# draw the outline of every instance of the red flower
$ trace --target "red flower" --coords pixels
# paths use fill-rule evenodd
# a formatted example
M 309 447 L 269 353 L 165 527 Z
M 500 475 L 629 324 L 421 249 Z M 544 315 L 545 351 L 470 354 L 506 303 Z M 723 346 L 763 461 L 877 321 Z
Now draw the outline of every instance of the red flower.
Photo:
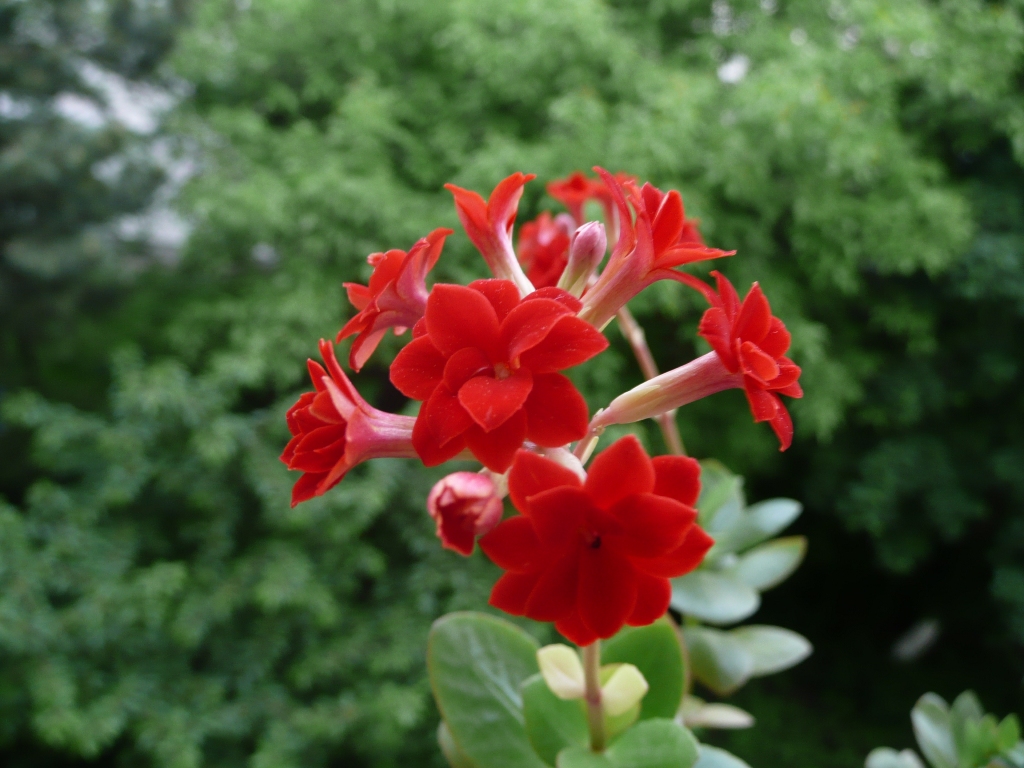
M 575 316 L 581 303 L 559 288 L 545 288 L 521 299 L 513 283 L 503 280 L 478 280 L 467 286 L 436 284 L 427 301 L 424 319 L 414 330 L 414 339 L 399 353 L 391 367 L 391 381 L 404 395 L 423 402 L 413 433 L 413 443 L 421 459 L 429 467 L 452 458 L 466 446 L 488 469 L 504 473 L 524 440 L 552 448 L 580 438 L 586 433 L 588 414 L 586 403 L 570 381 L 557 371 L 582 363 L 605 349 L 609 343 L 599 331 Z
M 458 216 L 469 238 L 481 253 L 495 277 L 512 281 L 522 296 L 532 292 L 533 288 L 519 264 L 512 246 L 511 231 L 516 218 L 518 203 L 526 183 L 533 179 L 534 175 L 517 172 L 506 178 L 497 185 L 486 203 L 478 193 L 450 184 L 444 185 L 454 196 Z
M 692 508 L 699 491 L 699 465 L 692 458 L 673 456 L 648 457 L 635 437 L 627 435 L 595 458 L 584 483 L 570 470 L 526 450 L 518 453 L 509 477 L 510 497 L 521 515 L 508 518 L 480 540 L 481 548 L 505 573 L 493 587 L 490 604 L 513 615 L 523 615 L 539 621 L 554 621 L 559 632 L 581 646 L 615 635 L 624 625 L 641 626 L 654 622 L 667 611 L 671 594 L 670 579 L 695 569 L 714 541 L 694 523 L 698 513 Z
M 791 338 L 782 320 L 772 315 L 769 303 L 758 284 L 754 283 L 742 304 L 732 284 L 720 273 L 714 270 L 718 291 L 693 277 L 690 284 L 702 292 L 712 306 L 703 314 L 698 333 L 709 342 L 728 371 L 742 374 L 744 389 L 756 422 L 769 421 L 780 442 L 780 450 L 788 449 L 792 441 L 793 423 L 778 394 L 796 398 L 802 397 L 803 391 L 798 381 L 801 369 L 783 354 L 789 349 Z
M 487 475 L 469 472 L 455 472 L 443 478 L 434 485 L 427 499 L 427 510 L 436 523 L 436 532 L 444 547 L 468 556 L 472 554 L 476 538 L 492 530 L 502 520 L 503 504 L 493 481 Z
M 372 254 L 366 259 L 374 268 L 367 287 L 356 283 L 344 283 L 349 300 L 359 311 L 338 333 L 336 341 L 358 333 L 350 351 L 349 366 L 358 372 L 373 352 L 388 328 L 392 328 L 398 336 L 422 318 L 428 293 L 425 283 L 426 275 L 438 260 L 446 238 L 454 231 L 440 227 L 415 243 L 408 253 L 397 249 Z
M 606 225 L 613 234 L 617 229 L 615 201 L 605 181 L 601 179 L 590 179 L 578 170 L 566 178 L 550 182 L 547 186 L 548 193 L 566 207 L 575 220 L 577 227 L 585 222 L 584 206 L 588 200 L 595 200 L 600 203 L 604 211 Z M 620 183 L 632 182 L 636 177 L 620 172 L 613 177 Z
M 733 255 L 735 251 L 728 252 L 704 246 L 693 222 L 686 219 L 681 197 L 677 191 L 664 193 L 647 183 L 639 190 L 631 180 L 621 183 L 605 170 L 597 168 L 614 200 L 620 223 L 617 242 L 607 265 L 598 280 L 584 295 L 581 316 L 598 327 L 603 327 L 619 309 L 646 287 L 661 279 L 671 279 L 689 284 L 692 277 L 674 269 L 678 266 L 704 260 Z M 630 205 L 636 213 L 635 221 L 630 212 Z
M 325 492 L 338 483 L 351 468 L 368 459 L 390 457 L 417 457 L 412 443 L 414 418 L 378 411 L 364 401 L 339 366 L 330 341 L 320 340 L 320 352 L 328 370 L 312 360 L 308 360 L 308 367 L 315 391 L 303 394 L 287 414 L 288 427 L 293 436 L 279 458 L 290 468 L 304 473 L 294 485 L 292 495 L 292 506 Z
M 518 257 L 524 268 L 531 283 L 538 288 L 556 286 L 568 262 L 570 236 L 574 228 L 552 217 L 550 213 L 544 211 L 535 219 L 522 225 L 519 232 Z

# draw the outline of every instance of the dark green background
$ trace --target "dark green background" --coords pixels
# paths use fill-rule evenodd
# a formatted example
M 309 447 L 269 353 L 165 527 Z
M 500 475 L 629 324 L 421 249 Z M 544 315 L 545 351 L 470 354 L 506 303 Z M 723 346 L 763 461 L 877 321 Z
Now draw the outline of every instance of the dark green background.
M 795 447 L 781 455 L 767 426 L 753 424 L 740 392 L 721 393 L 678 414 L 691 453 L 717 457 L 747 476 L 749 497 L 795 496 L 808 508 L 793 530 L 810 536 L 808 563 L 768 598 L 755 620 L 795 628 L 815 643 L 815 656 L 793 671 L 752 683 L 733 699 L 758 717 L 757 728 L 719 740 L 755 766 L 859 766 L 873 745 L 910 746 L 909 708 L 926 689 L 951 697 L 970 685 L 996 713 L 1024 709 L 1024 407 L 1024 190 L 1023 5 L 1017 2 L 898 0 L 691 1 L 507 0 L 232 0 L 227 2 L 0 0 L 0 652 L 0 758 L 6 765 L 313 766 L 440 765 L 423 663 L 425 630 L 445 610 L 482 607 L 496 571 L 478 555 L 468 561 L 439 549 L 422 501 L 442 472 L 395 461 L 363 466 L 327 496 L 289 510 L 290 476 L 276 458 L 288 437 L 282 413 L 305 386 L 304 359 L 350 315 L 340 282 L 368 277 L 368 252 L 409 245 L 436 226 L 458 226 L 445 181 L 484 191 L 515 169 L 539 174 L 523 198 L 521 221 L 552 205 L 541 183 L 598 163 L 680 191 L 711 245 L 740 251 L 722 267 L 742 290 L 758 279 L 791 331 L 807 397 L 794 404 Z M 88 128 L 67 117 L 68 94 L 104 103 L 90 66 L 157 88 L 175 101 L 151 134 L 131 130 L 114 119 Z M 694 336 L 702 301 L 679 285 L 659 284 L 632 304 L 664 369 L 706 350 Z M 623 340 L 610 328 L 613 350 L 578 370 L 576 379 L 595 408 L 640 378 Z M 122 219 L 171 204 L 192 230 L 179 250 Z M 380 408 L 409 408 L 386 382 L 386 363 L 401 342 L 386 342 L 356 384 Z M 937 645 L 912 664 L 891 661 L 892 642 L 924 617 L 942 622 Z M 484 265 L 461 233 L 450 239 L 435 278 L 461 281 L 484 275 Z M 717 68 L 742 54 L 750 69 L 738 83 L 722 83 Z M 658 432 L 644 427 L 648 447 L 661 451 Z

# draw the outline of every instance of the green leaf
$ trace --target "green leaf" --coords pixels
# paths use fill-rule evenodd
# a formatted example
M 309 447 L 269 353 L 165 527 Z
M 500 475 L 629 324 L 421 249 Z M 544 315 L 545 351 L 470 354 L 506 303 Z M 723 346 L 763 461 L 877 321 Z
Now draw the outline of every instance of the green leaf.
M 957 755 L 952 735 L 949 710 L 945 700 L 933 693 L 926 693 L 917 702 L 911 713 L 911 718 L 915 736 L 921 751 L 933 768 L 957 768 Z
M 529 741 L 539 756 L 550 765 L 554 765 L 558 754 L 564 748 L 575 745 L 584 746 L 588 745 L 589 733 L 583 700 L 564 700 L 556 697 L 539 673 L 525 680 L 521 687 L 526 731 Z
M 442 752 L 451 768 L 476 768 L 470 760 L 461 750 L 455 742 L 445 722 L 442 720 L 439 724 L 437 734 L 438 742 Z
M 612 742 L 602 754 L 595 754 L 586 747 L 569 747 L 558 754 L 557 768 L 692 768 L 698 757 L 699 744 L 687 729 L 670 719 L 654 718 L 638 723 Z
M 875 748 L 868 756 L 865 762 L 865 768 L 925 768 L 919 757 L 911 750 L 905 750 L 898 752 L 890 748 Z
M 997 748 L 1001 753 L 1010 751 L 1016 744 L 1019 741 L 1021 732 L 1019 720 L 1015 714 L 1009 714 L 999 723 L 997 734 Z
M 753 659 L 753 669 L 750 676 L 762 676 L 772 674 L 789 668 L 799 663 L 810 655 L 813 649 L 811 643 L 798 633 L 779 627 L 760 625 L 751 625 L 734 629 L 728 634 L 741 643 Z
M 743 643 L 727 632 L 704 627 L 685 627 L 684 636 L 687 643 L 693 676 L 700 682 L 719 695 L 725 695 L 737 689 L 752 676 L 754 668 L 754 659 Z
M 708 703 L 698 697 L 691 695 L 686 697 L 678 716 L 684 725 L 690 728 L 739 729 L 752 727 L 755 721 L 752 715 L 737 707 L 722 703 Z
M 806 536 L 793 536 L 775 539 L 753 548 L 740 557 L 736 564 L 727 571 L 754 589 L 760 592 L 778 585 L 792 574 L 800 564 L 805 556 L 807 545 Z
M 672 607 L 687 615 L 709 623 L 723 625 L 741 621 L 756 612 L 760 605 L 760 597 L 754 589 L 734 576 L 703 569 L 699 569 L 681 577 L 672 580 Z
M 679 636 L 675 627 L 669 619 L 663 618 L 653 624 L 636 628 L 627 627 L 602 645 L 602 663 L 630 663 L 638 668 L 650 687 L 641 702 L 640 719 L 648 719 L 654 717 L 674 718 L 682 699 L 685 675 L 684 660 Z
M 979 721 L 983 718 L 985 713 L 980 701 L 973 691 L 968 690 L 961 693 L 954 701 L 949 709 L 950 721 L 950 728 L 953 738 L 955 750 L 958 755 L 963 754 L 967 748 L 966 743 L 966 737 L 967 723 Z
M 722 749 L 705 744 L 701 744 L 699 748 L 699 759 L 692 768 L 751 768 L 746 762 L 726 751 Z
M 454 741 L 464 754 L 479 768 L 543 768 L 544 764 L 531 747 L 525 731 L 520 686 L 525 679 L 537 672 L 535 656 L 538 644 L 519 628 L 499 618 L 477 613 L 454 613 L 435 621 L 428 638 L 427 659 L 430 681 L 439 708 Z

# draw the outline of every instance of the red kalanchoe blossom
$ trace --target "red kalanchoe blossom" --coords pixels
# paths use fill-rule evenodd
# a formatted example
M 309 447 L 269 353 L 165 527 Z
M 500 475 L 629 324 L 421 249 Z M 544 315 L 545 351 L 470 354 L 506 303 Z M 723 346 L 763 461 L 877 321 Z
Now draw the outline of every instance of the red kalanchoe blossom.
M 604 184 L 600 181 L 587 178 L 583 173 L 577 171 L 566 178 L 549 182 L 546 188 L 550 196 L 564 205 L 575 221 L 577 227 L 584 223 L 584 206 L 588 200 L 597 198 L 601 193 Z
M 436 523 L 436 532 L 444 547 L 468 556 L 472 554 L 476 538 L 492 530 L 501 520 L 503 509 L 502 501 L 491 478 L 483 474 L 468 472 L 455 472 L 441 479 L 432 489 L 427 500 L 427 510 Z
M 376 348 L 388 328 L 393 328 L 396 336 L 413 326 L 423 315 L 428 293 L 425 283 L 426 276 L 438 260 L 446 238 L 454 230 L 439 228 L 415 243 L 408 253 L 397 249 L 372 254 L 366 259 L 374 268 L 367 287 L 356 283 L 344 283 L 350 301 L 359 311 L 338 333 L 336 341 L 358 333 L 350 351 L 349 364 L 354 371 L 359 371 Z
M 709 342 L 728 372 L 742 374 L 743 386 L 756 422 L 768 421 L 779 438 L 781 451 L 787 449 L 792 441 L 793 425 L 788 412 L 778 395 L 800 398 L 803 392 L 798 380 L 802 369 L 785 356 L 792 339 L 782 320 L 772 315 L 769 302 L 756 282 L 742 302 L 730 281 L 717 271 L 712 271 L 717 283 L 717 292 L 701 281 L 693 279 L 693 286 L 701 291 L 712 306 L 703 314 L 698 333 Z
M 689 284 L 692 276 L 676 271 L 675 267 L 699 261 L 733 255 L 735 251 L 724 251 L 704 246 L 698 235 L 694 240 L 695 224 L 686 219 L 681 197 L 675 190 L 665 193 L 647 183 L 641 190 L 631 181 L 621 182 L 603 169 L 597 168 L 614 200 L 620 224 L 617 241 L 608 264 L 597 281 L 584 296 L 581 317 L 602 328 L 619 309 L 646 287 L 661 279 L 671 279 Z M 630 205 L 636 213 L 635 220 L 630 212 Z
M 414 339 L 399 353 L 391 367 L 391 381 L 406 396 L 423 402 L 413 433 L 413 443 L 422 461 L 430 467 L 454 457 L 466 447 L 488 468 L 499 473 L 508 469 L 518 448 L 528 439 L 541 446 L 558 447 L 586 434 L 588 410 L 582 396 L 560 371 L 584 362 L 605 349 L 609 343 L 599 331 L 575 316 L 581 302 L 558 288 L 544 288 L 521 299 L 514 284 L 507 280 L 478 280 L 467 286 L 436 284 L 428 298 L 424 320 L 414 328 Z
M 398 457 L 414 458 L 417 454 L 412 444 L 414 419 L 377 410 L 364 401 L 339 366 L 330 341 L 320 340 L 320 352 L 328 370 L 312 360 L 308 360 L 308 367 L 315 391 L 303 394 L 287 414 L 288 427 L 293 436 L 280 458 L 290 468 L 304 473 L 294 485 L 292 495 L 292 506 L 324 493 L 335 485 L 356 465 L 371 458 Z
M 534 220 L 520 226 L 517 254 L 531 283 L 537 288 L 556 286 L 568 262 L 570 235 L 574 229 L 569 222 L 559 220 L 564 214 L 557 219 L 547 212 L 543 212 Z
M 533 179 L 534 175 L 517 172 L 497 184 L 486 203 L 478 193 L 448 183 L 444 187 L 453 193 L 459 219 L 472 243 L 477 247 L 496 278 L 512 281 L 523 296 L 535 290 L 520 266 L 513 248 L 511 232 L 516 218 L 518 205 L 525 184 Z
M 699 490 L 699 465 L 692 458 L 673 456 L 648 457 L 635 437 L 627 436 L 614 443 L 593 461 L 585 482 L 569 469 L 527 451 L 518 452 L 509 477 L 510 497 L 520 515 L 508 518 L 480 540 L 481 548 L 505 573 L 493 587 L 490 604 L 509 613 L 554 623 L 559 632 L 580 646 L 615 635 L 625 623 L 637 627 L 654 622 L 667 611 L 671 595 L 670 579 L 687 573 L 697 567 L 714 541 L 695 523 L 697 512 L 693 509 Z

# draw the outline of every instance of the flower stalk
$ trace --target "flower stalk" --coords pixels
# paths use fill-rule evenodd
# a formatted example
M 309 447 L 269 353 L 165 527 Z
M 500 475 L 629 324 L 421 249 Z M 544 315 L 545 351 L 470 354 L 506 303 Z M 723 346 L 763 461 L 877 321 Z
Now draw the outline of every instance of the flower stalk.
M 585 697 L 590 735 L 590 744 L 592 752 L 602 752 L 605 747 L 606 739 L 600 679 L 600 639 L 582 648 L 585 685 Z

